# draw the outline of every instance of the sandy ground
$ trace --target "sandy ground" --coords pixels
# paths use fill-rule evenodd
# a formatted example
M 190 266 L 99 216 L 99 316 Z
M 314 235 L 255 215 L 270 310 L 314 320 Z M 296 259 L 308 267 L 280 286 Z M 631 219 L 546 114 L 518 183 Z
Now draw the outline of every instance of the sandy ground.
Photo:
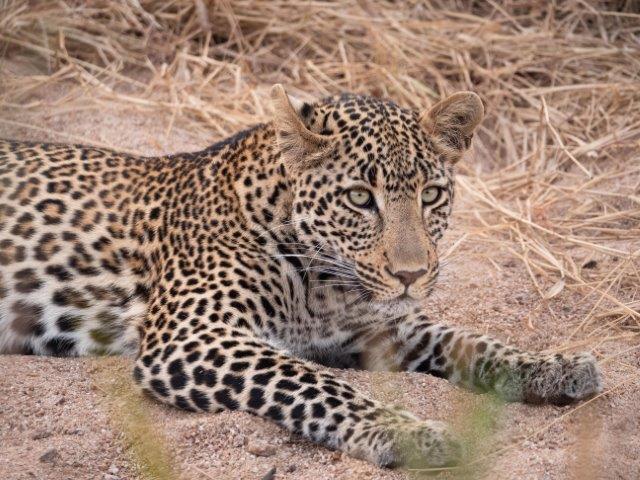
M 506 479 L 640 479 L 640 354 L 629 341 L 619 340 L 599 343 L 598 337 L 587 339 L 589 331 L 578 333 L 570 342 L 567 337 L 587 314 L 591 304 L 566 290 L 550 301 L 543 301 L 534 290 L 522 265 L 494 245 L 470 239 L 458 249 L 448 264 L 445 281 L 433 299 L 430 312 L 434 318 L 489 333 L 527 349 L 551 349 L 563 346 L 592 350 L 602 360 L 606 394 L 586 404 L 564 407 L 510 405 L 493 407 L 487 422 L 489 434 L 478 439 L 481 461 L 466 478 Z M 0 357 L 0 479 L 142 479 L 130 441 L 120 425 L 108 385 L 127 374 L 130 362 L 125 359 L 66 359 L 11 356 Z M 417 478 L 415 473 L 382 470 L 292 436 L 276 426 L 244 413 L 192 414 L 165 407 L 138 396 L 145 416 L 155 425 L 154 435 L 166 446 L 182 479 L 390 479 Z M 0 137 L 35 140 L 70 141 L 63 133 L 152 154 L 197 149 L 218 140 L 175 128 L 166 134 L 167 117 L 109 106 L 56 115 L 43 104 L 32 111 L 0 111 Z M 426 418 L 446 419 L 460 424 L 476 417 L 468 412 L 486 407 L 487 398 L 464 392 L 442 380 L 418 374 L 388 374 L 342 371 L 337 374 L 375 397 L 399 403 Z M 464 234 L 466 225 L 456 221 L 444 241 L 444 250 Z M 6 120 L 28 123 L 38 129 L 19 126 Z M 459 214 L 467 200 L 461 197 L 456 208 Z M 500 455 L 486 454 L 500 449 Z

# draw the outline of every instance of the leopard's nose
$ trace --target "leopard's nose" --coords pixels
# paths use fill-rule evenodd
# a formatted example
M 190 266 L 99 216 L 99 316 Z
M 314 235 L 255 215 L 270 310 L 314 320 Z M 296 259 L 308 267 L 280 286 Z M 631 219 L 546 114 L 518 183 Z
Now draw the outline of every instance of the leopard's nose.
M 423 276 L 429 272 L 425 269 L 420 269 L 415 271 L 407 271 L 401 270 L 403 271 L 391 272 L 389 269 L 389 273 L 396 278 L 406 287 L 407 287 L 414 283 Z

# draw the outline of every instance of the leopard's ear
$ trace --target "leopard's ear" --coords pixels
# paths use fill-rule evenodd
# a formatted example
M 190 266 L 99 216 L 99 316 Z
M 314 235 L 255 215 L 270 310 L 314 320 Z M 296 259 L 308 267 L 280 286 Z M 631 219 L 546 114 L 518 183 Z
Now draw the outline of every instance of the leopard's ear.
M 305 125 L 301 117 L 301 113 L 305 108 L 305 103 L 288 96 L 281 84 L 275 84 L 271 90 L 271 96 L 274 113 L 274 124 L 278 143 L 286 165 L 293 172 L 300 172 L 306 169 L 319 166 L 336 145 L 333 137 L 320 135 L 309 130 Z
M 423 114 L 420 121 L 423 127 L 434 139 L 447 158 L 453 162 L 457 162 L 469 147 L 475 130 L 484 117 L 484 108 L 480 97 L 475 93 L 468 91 L 456 93 L 441 101 Z

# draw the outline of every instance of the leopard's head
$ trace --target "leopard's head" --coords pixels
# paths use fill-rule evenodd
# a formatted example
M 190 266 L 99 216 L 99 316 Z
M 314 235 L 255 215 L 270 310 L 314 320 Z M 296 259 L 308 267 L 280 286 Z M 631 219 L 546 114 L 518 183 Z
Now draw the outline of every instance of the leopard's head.
M 279 84 L 272 89 L 277 137 L 286 169 L 294 189 L 291 219 L 299 240 L 306 245 L 322 271 L 321 279 L 357 293 L 379 308 L 392 307 L 396 310 L 413 306 L 428 296 L 438 275 L 439 265 L 436 245 L 447 227 L 453 199 L 453 167 L 469 146 L 475 129 L 483 118 L 483 106 L 478 96 L 471 92 L 455 93 L 425 112 L 401 108 L 394 103 L 364 96 L 348 95 L 328 98 L 315 103 L 305 103 L 289 97 Z

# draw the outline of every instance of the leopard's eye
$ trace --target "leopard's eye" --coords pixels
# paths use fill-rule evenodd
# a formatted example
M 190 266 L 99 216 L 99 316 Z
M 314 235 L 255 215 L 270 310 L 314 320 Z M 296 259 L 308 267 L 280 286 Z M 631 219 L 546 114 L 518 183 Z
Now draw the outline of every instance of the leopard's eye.
M 347 191 L 347 195 L 350 202 L 355 206 L 359 208 L 363 208 L 370 209 L 375 207 L 375 202 L 373 196 L 371 192 L 363 188 L 354 188 Z
M 421 197 L 423 206 L 430 206 L 435 204 L 440 198 L 442 194 L 443 188 L 436 186 L 426 187 L 422 192 Z

